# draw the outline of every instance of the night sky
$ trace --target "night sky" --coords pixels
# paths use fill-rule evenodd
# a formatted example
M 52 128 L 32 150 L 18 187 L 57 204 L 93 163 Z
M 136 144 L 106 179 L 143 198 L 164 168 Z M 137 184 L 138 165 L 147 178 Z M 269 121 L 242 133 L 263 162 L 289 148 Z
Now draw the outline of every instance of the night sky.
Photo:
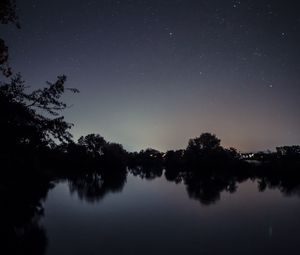
M 71 107 L 64 112 L 66 120 L 75 124 L 72 132 L 75 138 L 90 133 L 99 133 L 107 140 L 120 143 L 128 150 L 138 150 L 149 147 L 161 150 L 185 148 L 189 139 L 207 131 L 217 134 L 225 147 L 233 146 L 242 151 L 273 149 L 280 145 L 300 144 L 300 1 L 278 0 L 242 0 L 238 1 L 220 0 L 159 0 L 155 1 L 137 0 L 72 0 L 16 0 L 22 29 L 18 29 L 11 25 L 1 27 L 1 32 L 10 50 L 10 64 L 14 71 L 21 72 L 28 85 L 36 88 L 45 86 L 45 81 L 55 81 L 57 75 L 64 74 L 68 76 L 67 86 L 79 88 L 80 94 L 69 94 L 64 98 Z

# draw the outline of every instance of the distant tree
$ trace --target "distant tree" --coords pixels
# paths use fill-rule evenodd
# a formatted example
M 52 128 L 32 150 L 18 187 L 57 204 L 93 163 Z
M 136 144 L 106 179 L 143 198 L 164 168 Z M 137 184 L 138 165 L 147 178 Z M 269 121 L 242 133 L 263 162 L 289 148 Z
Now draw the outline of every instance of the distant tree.
M 238 152 L 235 148 L 231 147 L 228 149 L 226 149 L 227 155 L 232 159 L 238 159 L 236 160 L 240 159 L 240 156 Z
M 125 150 L 121 144 L 115 143 L 106 143 L 106 144 L 103 148 L 103 152 L 102 161 L 104 165 L 110 168 L 118 169 L 119 170 L 123 170 L 126 168 L 128 155 L 126 150 Z
M 184 155 L 185 160 L 193 164 L 198 164 L 200 160 L 204 160 L 202 159 L 213 153 L 215 154 L 221 147 L 220 146 L 220 139 L 219 139 L 213 134 L 208 133 L 204 133 L 200 135 L 200 136 L 193 139 L 190 139 Z
M 220 144 L 221 140 L 216 137 L 216 135 L 209 133 L 203 133 L 198 137 L 189 140 L 189 144 L 188 145 L 187 150 L 197 150 L 212 151 L 220 148 Z
M 106 168 L 122 170 L 126 167 L 127 161 L 127 153 L 121 144 L 106 142 L 104 138 L 98 134 L 88 134 L 88 135 L 80 137 L 77 144 L 71 145 L 73 146 L 67 145 L 67 152 L 74 156 L 76 155 L 84 159 L 86 163 L 96 168 L 98 167 L 102 168 Z
M 94 158 L 101 156 L 104 152 L 103 153 L 104 148 L 107 144 L 107 143 L 103 137 L 102 137 L 98 134 L 90 134 L 88 135 L 79 137 L 78 144 L 85 147 L 88 154 L 89 154 Z
M 169 181 L 173 181 L 177 183 L 179 183 L 182 181 L 182 177 L 181 172 L 183 170 L 184 164 L 183 155 L 184 157 L 184 150 L 170 150 L 165 153 L 164 158 L 165 173 L 164 174 L 167 180 Z
M 300 146 L 298 145 L 294 145 L 292 146 L 288 146 L 276 147 L 277 154 L 279 157 L 294 158 L 300 158 Z
M 130 153 L 129 156 L 129 165 L 131 173 L 136 176 L 140 176 L 141 178 L 152 179 L 156 178 L 161 176 L 163 172 L 163 162 L 164 164 L 163 157 L 163 153 L 157 150 L 150 148 L 149 148 L 136 153 Z
M 145 150 L 141 150 L 139 153 L 139 157 L 141 165 L 148 166 L 157 166 L 162 164 L 162 155 L 163 155 L 160 151 L 150 148 L 149 148 Z
M 184 150 L 179 150 L 173 151 L 175 150 L 170 150 L 165 153 L 164 158 L 165 165 L 169 167 L 180 167 L 180 166 L 183 162 L 182 163 L 184 152 Z
M 239 159 L 239 155 L 234 148 L 226 149 L 221 146 L 221 141 L 216 135 L 209 133 L 204 133 L 194 139 L 190 139 L 187 147 L 184 153 L 184 162 L 191 167 L 197 167 L 200 165 L 205 166 L 207 169 L 212 167 L 219 166 L 224 166 L 229 163 L 237 163 Z

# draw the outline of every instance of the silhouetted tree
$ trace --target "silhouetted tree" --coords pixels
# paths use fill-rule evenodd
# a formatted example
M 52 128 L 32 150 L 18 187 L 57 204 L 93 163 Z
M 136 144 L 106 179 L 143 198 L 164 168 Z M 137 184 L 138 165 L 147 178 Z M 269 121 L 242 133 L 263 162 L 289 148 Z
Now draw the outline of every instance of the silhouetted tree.
M 98 157 L 102 155 L 103 155 L 103 150 L 107 143 L 103 137 L 102 137 L 98 134 L 89 134 L 85 136 L 81 136 L 78 141 L 78 144 L 85 147 L 88 154 L 89 154 L 94 158 Z
M 138 156 L 140 160 L 141 164 L 149 166 L 157 166 L 162 164 L 162 153 L 157 150 L 150 148 L 148 148 L 148 149 L 140 151 Z
M 43 89 L 39 89 L 29 93 L 25 92 L 25 84 L 19 73 L 11 78 L 10 83 L 0 82 L 0 103 L 1 117 L 0 121 L 1 127 L 1 142 L 2 151 L 8 148 L 19 146 L 37 148 L 47 146 L 54 146 L 56 141 L 65 142 L 71 141 L 72 135 L 67 131 L 71 128 L 72 124 L 65 122 L 63 116 L 60 116 L 60 112 L 68 106 L 59 99 L 66 90 L 74 92 L 79 92 L 75 89 L 65 88 L 66 76 L 59 76 L 55 83 L 46 82 L 48 86 Z
M 286 146 L 278 147 L 276 148 L 277 154 L 279 158 L 297 159 L 300 159 L 300 146 L 294 145 L 292 146 Z
M 179 150 L 173 151 L 175 150 L 170 150 L 165 153 L 164 158 L 165 166 L 170 167 L 178 167 L 182 166 L 183 162 L 184 150 Z
M 1 170 L 0 185 L 1 189 L 0 200 L 1 205 L 0 216 L 1 227 L 0 231 L 1 241 L 1 251 L 10 254 L 44 254 L 46 250 L 47 240 L 46 234 L 43 228 L 39 225 L 38 220 L 43 213 L 43 209 L 40 202 L 46 195 L 50 187 L 49 180 L 39 173 L 32 171 L 34 167 L 33 164 L 26 164 L 26 155 L 21 159 L 15 160 L 7 160 L 7 155 L 15 154 L 20 146 L 26 146 L 28 149 L 28 144 L 39 144 L 46 143 L 48 134 L 59 135 L 59 130 L 62 130 L 61 124 L 65 124 L 60 120 L 47 121 L 43 125 L 41 122 L 44 117 L 36 112 L 30 107 L 26 103 L 32 102 L 24 92 L 25 87 L 21 80 L 21 77 L 18 75 L 11 80 L 11 84 L 0 83 L 0 154 Z M 16 13 L 16 5 L 14 0 L 0 0 L 0 25 L 5 25 L 11 23 L 15 24 L 19 29 L 20 27 Z M 4 40 L 0 37 L 0 72 L 6 77 L 12 76 L 12 72 L 8 62 L 9 58 L 8 48 Z M 23 150 L 23 154 L 26 154 L 26 150 Z
M 239 160 L 240 158 L 240 156 L 238 152 L 235 148 L 231 147 L 228 149 L 226 149 L 226 151 L 228 155 L 228 157 L 235 160 Z
M 201 164 L 214 164 L 223 157 L 225 156 L 224 150 L 220 145 L 220 139 L 219 139 L 213 134 L 208 133 L 204 133 L 200 135 L 200 136 L 193 139 L 190 139 L 187 147 L 185 151 L 184 158 L 187 164 L 190 166 L 192 165 L 197 166 Z
M 19 29 L 21 27 L 20 26 L 17 15 L 16 14 L 16 5 L 14 0 L 1 0 L 0 3 L 0 24 L 7 24 L 11 23 L 15 24 Z M 9 54 L 8 53 L 8 47 L 6 46 L 5 42 L 1 37 L 0 39 L 0 70 L 4 76 L 8 77 L 12 74 L 11 69 L 9 66 L 8 61 Z
M 13 23 L 19 27 L 20 26 L 19 24 L 18 17 L 16 13 L 16 4 L 14 0 L 1 0 L 0 5 L 0 23 L 3 24 Z
M 142 178 L 151 179 L 153 179 L 162 175 L 163 171 L 163 153 L 162 153 L 157 150 L 150 148 L 149 148 L 145 150 L 142 150 L 138 153 L 131 153 L 130 156 L 130 169 L 131 173 Z
M 216 137 L 216 135 L 209 133 L 204 133 L 200 135 L 200 136 L 193 139 L 190 139 L 188 144 L 187 151 L 191 150 L 194 151 L 211 151 L 216 150 L 220 148 L 220 144 L 221 140 Z
M 175 150 L 170 150 L 165 153 L 164 158 L 165 173 L 164 174 L 167 180 L 169 181 L 173 181 L 176 183 L 180 183 L 182 180 L 182 174 L 184 171 L 184 158 L 183 160 L 184 154 L 184 150 L 179 150 L 173 151 Z
M 127 163 L 127 153 L 126 151 L 121 144 L 113 143 L 106 143 L 106 144 L 103 148 L 102 163 L 107 167 L 110 169 L 118 170 L 122 170 L 126 169 Z

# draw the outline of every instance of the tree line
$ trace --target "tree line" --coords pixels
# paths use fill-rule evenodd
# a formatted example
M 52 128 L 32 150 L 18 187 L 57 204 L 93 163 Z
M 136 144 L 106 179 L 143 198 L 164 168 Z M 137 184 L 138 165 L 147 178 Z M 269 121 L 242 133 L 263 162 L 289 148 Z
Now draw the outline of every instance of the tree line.
M 47 83 L 46 87 L 29 92 L 20 74 L 15 74 L 8 81 L 0 83 L 0 103 L 1 115 L 0 122 L 1 128 L 0 137 L 1 141 L 0 152 L 2 163 L 6 162 L 8 168 L 10 163 L 26 162 L 34 166 L 44 168 L 62 169 L 73 169 L 77 171 L 89 168 L 100 168 L 121 169 L 141 167 L 146 168 L 182 168 L 195 170 L 201 168 L 209 169 L 240 165 L 245 163 L 241 154 L 234 148 L 222 148 L 220 139 L 214 134 L 204 133 L 197 137 L 190 139 L 186 148 L 182 150 L 170 150 L 164 153 L 151 148 L 137 152 L 127 152 L 121 144 L 108 142 L 100 134 L 90 134 L 80 137 L 78 141 L 74 141 L 70 132 L 72 125 L 64 120 L 64 116 L 60 113 L 68 106 L 60 99 L 65 92 L 79 93 L 77 89 L 65 87 L 66 76 L 58 76 L 56 81 Z M 265 163 L 273 163 L 286 162 L 298 164 L 300 157 L 300 145 L 278 147 L 276 153 L 267 153 L 261 152 L 253 154 L 252 158 Z

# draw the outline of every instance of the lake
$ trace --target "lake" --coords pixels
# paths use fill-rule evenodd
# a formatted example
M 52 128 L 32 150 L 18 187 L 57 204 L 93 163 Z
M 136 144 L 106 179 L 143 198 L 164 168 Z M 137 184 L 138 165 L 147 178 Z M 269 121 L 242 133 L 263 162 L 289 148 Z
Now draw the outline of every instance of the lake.
M 45 231 L 47 238 L 46 255 L 70 254 L 86 255 L 95 254 L 232 254 L 299 254 L 300 246 L 300 196 L 296 194 L 288 196 L 276 188 L 272 189 L 268 188 L 261 192 L 258 188 L 258 181 L 249 179 L 238 183 L 235 192 L 230 192 L 230 189 L 221 191 L 212 196 L 204 194 L 202 189 L 197 193 L 188 191 L 186 185 L 182 182 L 177 183 L 168 181 L 164 176 L 151 179 L 142 178 L 129 174 L 123 180 L 114 185 L 104 187 L 98 183 L 98 187 L 85 183 L 81 180 L 63 181 L 58 181 L 54 188 L 50 190 L 44 204 L 44 217 L 40 220 L 40 224 Z M 202 197 L 211 197 L 211 201 Z

